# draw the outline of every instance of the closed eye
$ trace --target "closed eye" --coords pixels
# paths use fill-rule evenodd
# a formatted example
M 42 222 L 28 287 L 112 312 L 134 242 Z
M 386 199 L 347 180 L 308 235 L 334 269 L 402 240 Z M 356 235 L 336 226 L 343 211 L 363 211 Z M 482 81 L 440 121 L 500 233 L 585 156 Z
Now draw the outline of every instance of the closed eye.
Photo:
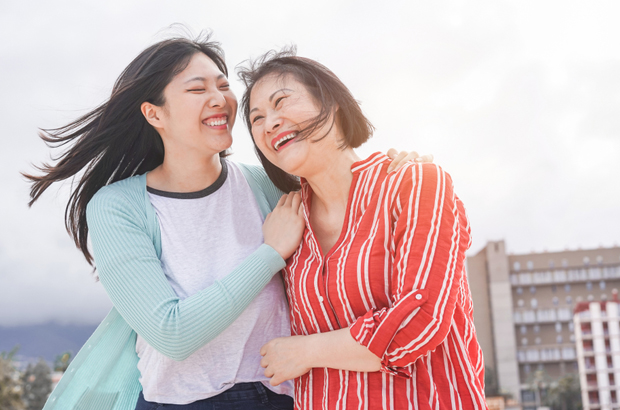
M 186 91 L 191 92 L 203 92 L 206 90 L 203 88 L 198 88 L 196 89 L 189 89 Z
M 251 121 L 252 124 L 255 124 L 258 120 L 264 118 L 261 116 L 255 116 Z
M 285 96 L 281 97 L 280 97 L 276 99 L 274 106 L 277 107 L 280 102 L 285 98 L 287 97 Z

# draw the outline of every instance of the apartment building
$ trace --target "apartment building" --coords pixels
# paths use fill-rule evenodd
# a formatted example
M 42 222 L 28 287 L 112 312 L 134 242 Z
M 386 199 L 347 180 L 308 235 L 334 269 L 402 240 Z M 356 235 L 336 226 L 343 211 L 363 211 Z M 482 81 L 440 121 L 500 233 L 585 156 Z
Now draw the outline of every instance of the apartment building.
M 591 302 L 582 302 L 578 304 L 575 310 L 574 320 L 577 357 L 582 396 L 583 410 L 597 409 L 606 410 L 619 409 L 618 399 L 620 395 L 620 320 L 617 290 L 613 295 L 611 301 Z
M 496 382 L 503 391 L 510 392 L 525 410 L 534 409 L 537 403 L 536 393 L 530 388 L 535 371 L 542 371 L 548 381 L 552 382 L 568 374 L 578 374 L 575 328 L 572 312 L 580 301 L 601 301 L 611 297 L 612 288 L 620 288 L 620 247 L 554 252 L 547 252 L 512 255 L 507 254 L 504 241 L 489 242 L 479 253 L 467 259 L 468 278 L 474 302 L 474 318 L 477 335 L 483 351 L 486 365 L 497 378 Z

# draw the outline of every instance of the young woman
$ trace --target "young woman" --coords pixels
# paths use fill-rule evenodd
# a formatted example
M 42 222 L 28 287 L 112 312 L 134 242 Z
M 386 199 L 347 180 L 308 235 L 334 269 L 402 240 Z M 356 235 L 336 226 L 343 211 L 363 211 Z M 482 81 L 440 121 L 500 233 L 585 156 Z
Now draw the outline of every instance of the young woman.
M 282 196 L 259 167 L 236 164 L 223 158 L 231 145 L 237 102 L 229 86 L 227 70 L 220 47 L 207 39 L 192 41 L 180 38 L 163 41 L 144 50 L 120 75 L 107 102 L 78 120 L 41 136 L 51 145 L 72 144 L 54 166 L 43 165 L 41 176 L 26 175 L 32 181 L 31 204 L 53 183 L 81 174 L 67 206 L 67 227 L 89 263 L 94 261 L 86 243 L 89 233 L 98 275 L 115 306 L 78 354 L 45 405 L 45 409 L 86 409 L 90 410 L 172 408 L 292 408 L 292 385 L 272 386 L 260 367 L 259 348 L 272 338 L 290 335 L 287 304 L 279 272 L 300 242 L 304 224 L 297 192 Z
M 471 299 L 464 268 L 465 253 L 470 243 L 469 225 L 462 203 L 454 193 L 450 176 L 436 165 L 409 163 L 394 173 L 387 173 L 388 158 L 379 152 L 361 160 L 353 150 L 367 140 L 372 129 L 348 90 L 332 72 L 317 62 L 283 52 L 269 54 L 239 73 L 247 88 L 242 101 L 242 110 L 265 168 L 276 185 L 286 192 L 296 188 L 292 175 L 301 176 L 301 190 L 306 226 L 301 245 L 287 262 L 285 278 L 291 314 L 292 336 L 272 340 L 261 349 L 262 364 L 273 386 L 295 378 L 295 402 L 298 409 L 382 408 L 387 409 L 432 408 L 450 409 L 485 409 L 482 355 L 474 333 Z

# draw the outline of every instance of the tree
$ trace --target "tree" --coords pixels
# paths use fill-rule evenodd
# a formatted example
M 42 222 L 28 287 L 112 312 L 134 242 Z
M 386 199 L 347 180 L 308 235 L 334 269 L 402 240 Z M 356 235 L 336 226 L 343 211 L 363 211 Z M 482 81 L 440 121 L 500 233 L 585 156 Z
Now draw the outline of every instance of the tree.
M 582 409 L 581 392 L 579 380 L 577 376 L 578 375 L 570 374 L 558 380 L 557 384 L 549 389 L 545 402 L 545 404 L 555 410 L 578 410 Z
M 493 369 L 489 367 L 485 367 L 485 373 L 484 377 L 485 385 L 485 397 L 495 397 L 500 396 L 506 399 L 512 399 L 512 394 L 500 388 L 496 375 Z
M 13 358 L 19 348 L 15 347 L 12 351 L 7 353 L 5 352 L 0 353 L 0 409 L 5 410 L 24 410 L 25 408 L 21 396 L 21 385 L 18 371 L 16 369 L 13 363 Z
M 52 389 L 51 370 L 47 363 L 42 358 L 35 364 L 29 364 L 28 366 L 22 375 L 22 397 L 26 406 L 26 410 L 38 410 L 42 409 Z
M 54 363 L 54 371 L 61 372 L 65 372 L 67 369 L 71 361 L 71 352 L 66 352 L 62 354 L 57 356 L 56 357 Z

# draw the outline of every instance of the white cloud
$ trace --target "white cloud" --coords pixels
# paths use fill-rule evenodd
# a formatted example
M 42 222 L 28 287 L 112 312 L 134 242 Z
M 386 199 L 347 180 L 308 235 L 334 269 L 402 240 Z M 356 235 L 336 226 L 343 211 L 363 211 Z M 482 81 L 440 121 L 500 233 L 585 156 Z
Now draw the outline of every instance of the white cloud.
M 26 209 L 27 186 L 17 172 L 49 158 L 49 152 L 36 135 L 37 127 L 58 127 L 105 100 L 117 75 L 139 51 L 167 33 L 162 29 L 177 21 L 196 29 L 211 28 L 224 47 L 231 70 L 239 62 L 273 48 L 296 42 L 300 54 L 319 60 L 337 73 L 358 99 L 377 128 L 376 137 L 359 151 L 363 154 L 392 147 L 434 152 L 437 161 L 452 174 L 458 194 L 464 201 L 472 221 L 475 252 L 490 239 L 505 238 L 510 250 L 521 251 L 613 245 L 620 237 L 620 190 L 615 188 L 620 171 L 620 75 L 620 28 L 616 20 L 620 7 L 617 2 L 507 1 L 390 2 L 390 7 L 376 7 L 376 2 L 347 0 L 294 3 L 286 1 L 172 2 L 159 0 L 88 2 L 67 1 L 4 3 L 0 23 L 2 59 L 0 63 L 0 117 L 3 126 L 0 177 L 4 194 L 0 203 L 0 324 L 54 320 L 98 321 L 110 306 L 105 293 L 90 279 L 90 270 L 64 231 L 63 216 L 66 189 L 50 193 L 30 210 Z M 238 118 L 234 146 L 237 160 L 256 163 L 246 129 Z M 243 88 L 235 81 L 232 87 L 240 97 Z

